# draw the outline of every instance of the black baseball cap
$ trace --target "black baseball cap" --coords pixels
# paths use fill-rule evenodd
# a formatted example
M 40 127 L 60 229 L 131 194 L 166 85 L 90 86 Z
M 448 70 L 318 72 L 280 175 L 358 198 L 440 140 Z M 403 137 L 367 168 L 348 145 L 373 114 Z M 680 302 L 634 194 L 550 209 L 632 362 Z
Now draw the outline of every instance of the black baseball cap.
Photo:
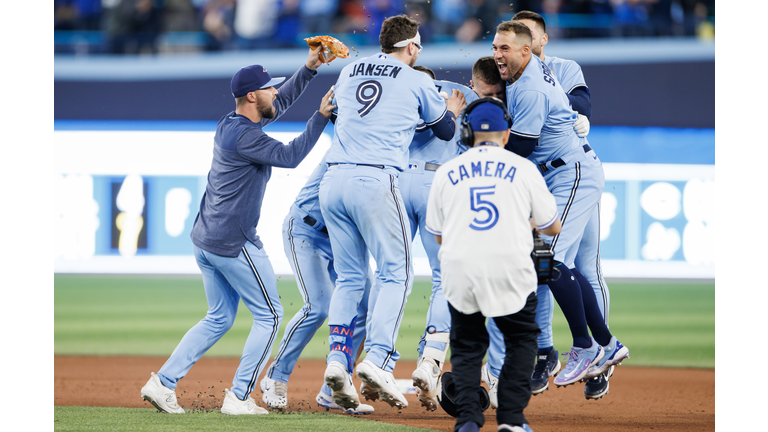
M 244 96 L 250 92 L 271 87 L 276 85 L 284 81 L 286 77 L 280 77 L 272 78 L 265 68 L 260 65 L 252 65 L 243 68 L 236 72 L 231 81 L 231 91 L 235 99 Z

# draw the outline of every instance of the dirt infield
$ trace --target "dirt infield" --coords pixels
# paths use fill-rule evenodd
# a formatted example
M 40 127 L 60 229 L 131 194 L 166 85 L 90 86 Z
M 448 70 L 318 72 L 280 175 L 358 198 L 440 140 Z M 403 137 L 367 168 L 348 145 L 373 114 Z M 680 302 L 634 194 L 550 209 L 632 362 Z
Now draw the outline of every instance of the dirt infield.
M 640 430 L 715 431 L 715 370 L 671 369 L 620 366 L 613 375 L 609 394 L 597 401 L 584 399 L 582 384 L 556 389 L 550 381 L 550 390 L 531 399 L 526 415 L 532 427 L 538 432 L 556 431 L 561 432 L 633 431 Z M 158 357 L 101 357 L 55 356 L 55 406 L 154 407 L 140 398 L 140 388 L 146 383 L 150 372 L 158 370 L 167 359 Z M 202 358 L 176 388 L 180 405 L 186 409 L 216 409 L 220 407 L 224 387 L 228 388 L 239 361 L 235 358 Z M 440 410 L 428 414 L 420 405 L 415 395 L 407 395 L 409 406 L 400 412 L 381 401 L 372 403 L 377 412 L 364 418 L 373 420 L 447 431 L 453 431 L 454 419 Z M 325 365 L 321 360 L 299 360 L 288 385 L 289 411 L 322 411 L 315 403 Z M 415 362 L 399 361 L 394 376 L 408 380 L 415 366 Z M 497 425 L 493 409 L 486 411 L 485 430 L 495 430 Z M 261 393 L 258 389 L 251 395 L 262 407 Z M 357 388 L 361 382 L 355 377 Z

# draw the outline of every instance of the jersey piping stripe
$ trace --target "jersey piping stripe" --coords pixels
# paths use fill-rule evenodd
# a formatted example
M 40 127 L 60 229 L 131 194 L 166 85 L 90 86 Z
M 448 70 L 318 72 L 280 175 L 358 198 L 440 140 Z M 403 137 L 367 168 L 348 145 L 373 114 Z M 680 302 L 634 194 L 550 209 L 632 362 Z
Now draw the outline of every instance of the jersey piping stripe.
M 599 200 L 597 204 L 598 212 L 598 234 L 596 264 L 596 268 L 598 283 L 599 283 L 603 298 L 603 312 L 604 320 L 607 327 L 608 322 L 608 292 L 607 287 L 603 278 L 602 273 L 600 254 L 600 221 L 601 203 Z
M 289 223 L 288 234 L 289 242 L 291 246 L 291 253 L 296 273 L 296 277 L 306 308 L 303 315 L 290 330 L 285 337 L 272 365 L 270 368 L 268 375 L 271 378 L 272 371 L 284 353 L 293 335 L 303 322 L 307 320 L 311 310 L 311 301 L 310 303 L 308 292 L 305 285 L 295 250 L 293 231 L 294 218 L 290 218 Z
M 577 88 L 582 87 L 587 88 L 585 89 L 589 90 L 587 85 L 585 84 L 578 84 L 576 85 L 575 85 L 569 90 L 565 93 L 569 94 L 574 90 Z
M 268 306 L 273 316 L 273 330 L 268 343 L 263 353 L 252 374 L 252 376 L 249 382 L 245 396 L 247 398 L 249 394 L 253 391 L 256 381 L 258 377 L 258 373 L 265 359 L 271 351 L 272 346 L 279 328 L 279 317 L 270 299 L 262 280 L 244 245 L 242 248 L 243 253 L 253 272 Z
M 540 226 L 537 226 L 537 229 L 542 230 L 546 229 L 553 225 L 555 221 L 556 221 L 558 217 L 557 212 L 555 212 L 555 215 L 546 223 Z
M 540 134 L 536 135 L 526 134 L 517 132 L 513 130 L 510 130 L 510 132 L 518 136 L 524 137 L 527 138 L 539 138 L 540 136 Z
M 446 110 L 442 113 L 440 117 L 434 121 L 430 122 L 429 123 L 425 122 L 425 126 L 428 127 L 433 125 L 437 123 L 443 119 L 443 118 L 447 113 L 448 111 L 446 107 Z
M 409 242 L 402 210 L 398 201 L 395 187 L 394 176 L 390 175 L 391 188 L 390 189 L 400 220 L 406 257 L 406 271 L 405 288 L 400 310 L 394 327 L 392 338 L 392 345 L 393 349 L 386 357 L 380 367 L 384 370 L 392 355 L 396 352 L 395 347 L 397 331 L 399 327 L 403 314 L 408 292 L 409 281 L 411 277 L 410 272 L 410 267 L 409 263 L 411 262 Z
M 565 226 L 567 220 L 567 216 L 570 209 L 572 205 L 575 200 L 575 196 L 580 180 L 581 175 L 580 168 L 580 162 L 575 163 L 576 173 L 576 178 L 573 185 L 568 201 L 564 209 L 563 214 L 561 221 L 562 226 Z M 552 244 L 550 248 L 551 252 L 555 250 L 556 244 L 559 238 L 560 234 L 557 234 L 553 239 Z

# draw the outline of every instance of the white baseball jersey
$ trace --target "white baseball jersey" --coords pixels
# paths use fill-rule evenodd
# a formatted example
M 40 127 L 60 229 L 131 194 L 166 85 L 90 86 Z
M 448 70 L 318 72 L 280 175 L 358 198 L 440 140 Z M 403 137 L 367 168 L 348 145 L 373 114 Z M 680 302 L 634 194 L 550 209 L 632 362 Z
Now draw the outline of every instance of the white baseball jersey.
M 537 167 L 530 161 L 500 147 L 487 145 L 471 149 L 441 166 L 437 171 L 433 181 L 428 202 L 426 228 L 432 234 L 442 236 L 442 245 L 439 252 L 445 297 L 454 308 L 465 314 L 480 312 L 487 317 L 510 315 L 521 310 L 530 294 L 536 291 L 537 279 L 531 257 L 533 242 L 529 217 L 533 218 L 540 230 L 553 225 L 558 217 L 556 203 Z

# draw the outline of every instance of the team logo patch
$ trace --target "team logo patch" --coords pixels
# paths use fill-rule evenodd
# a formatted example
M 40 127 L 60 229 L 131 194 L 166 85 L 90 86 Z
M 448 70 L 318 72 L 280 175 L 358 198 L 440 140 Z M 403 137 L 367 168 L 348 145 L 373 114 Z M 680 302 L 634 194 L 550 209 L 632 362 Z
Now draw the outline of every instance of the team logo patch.
M 409 163 L 408 168 L 412 170 L 416 170 L 418 169 L 418 165 L 416 164 Z

